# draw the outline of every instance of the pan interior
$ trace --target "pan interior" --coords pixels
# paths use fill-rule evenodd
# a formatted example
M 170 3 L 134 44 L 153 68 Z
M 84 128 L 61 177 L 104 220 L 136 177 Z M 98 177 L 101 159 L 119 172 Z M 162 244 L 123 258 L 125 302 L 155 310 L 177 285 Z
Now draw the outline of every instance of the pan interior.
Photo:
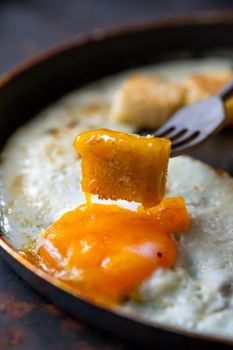
M 232 58 L 219 57 L 189 59 L 164 62 L 131 71 L 127 71 L 91 84 L 70 93 L 40 112 L 27 123 L 18 129 L 8 140 L 1 154 L 2 163 L 1 168 L 1 221 L 3 234 L 13 247 L 18 250 L 27 247 L 40 233 L 65 212 L 83 202 L 84 198 L 79 185 L 81 176 L 80 167 L 80 159 L 73 149 L 72 140 L 77 133 L 85 130 L 105 127 L 111 129 L 132 132 L 136 130 L 135 125 L 126 125 L 109 119 L 109 111 L 112 97 L 124 80 L 131 74 L 137 72 L 171 80 L 175 82 L 182 80 L 186 75 L 195 72 L 207 72 L 227 70 L 232 69 Z M 191 155 L 205 162 L 212 166 L 226 170 L 233 174 L 233 156 L 231 151 L 233 146 L 232 129 L 226 129 L 200 149 Z M 125 305 L 125 312 L 132 311 L 139 313 L 144 317 L 149 317 L 148 309 L 142 309 L 133 301 Z M 191 164 L 185 157 L 179 166 L 182 167 Z M 206 176 L 211 173 L 207 168 L 200 166 Z M 195 324 L 187 323 L 187 328 L 193 330 Z M 134 204 L 120 203 L 134 209 Z M 166 316 L 161 322 L 169 322 Z M 181 329 L 185 323 L 183 318 L 181 322 Z M 150 307 L 156 307 L 150 300 Z M 161 274 L 161 280 L 167 277 Z M 196 284 L 195 290 L 199 288 Z M 200 167 L 195 165 L 195 169 Z

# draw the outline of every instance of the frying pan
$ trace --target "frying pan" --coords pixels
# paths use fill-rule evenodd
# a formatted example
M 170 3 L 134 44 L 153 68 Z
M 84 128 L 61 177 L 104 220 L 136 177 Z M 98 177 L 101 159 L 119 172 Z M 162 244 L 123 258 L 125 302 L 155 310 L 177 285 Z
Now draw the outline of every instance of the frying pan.
M 233 13 L 210 14 L 206 13 L 188 17 L 159 20 L 106 30 L 97 30 L 90 34 L 82 35 L 63 45 L 47 52 L 13 70 L 0 79 L 0 146 L 2 147 L 9 136 L 17 127 L 24 123 L 49 104 L 68 92 L 93 81 L 129 68 L 150 64 L 176 58 L 190 58 L 215 55 L 233 57 Z M 104 308 L 94 304 L 84 298 L 78 297 L 73 290 L 37 268 L 17 253 L 2 234 L 0 238 L 0 253 L 6 261 L 21 277 L 42 294 L 71 314 L 103 330 L 110 332 L 145 348 L 159 348 L 163 349 L 172 348 L 189 349 L 228 348 L 233 342 L 214 336 L 198 335 L 191 332 L 177 330 L 170 326 L 164 326 L 144 321 L 134 314 L 125 316 L 116 308 Z M 223 168 L 233 174 L 233 130 L 227 129 L 191 155 L 219 168 Z

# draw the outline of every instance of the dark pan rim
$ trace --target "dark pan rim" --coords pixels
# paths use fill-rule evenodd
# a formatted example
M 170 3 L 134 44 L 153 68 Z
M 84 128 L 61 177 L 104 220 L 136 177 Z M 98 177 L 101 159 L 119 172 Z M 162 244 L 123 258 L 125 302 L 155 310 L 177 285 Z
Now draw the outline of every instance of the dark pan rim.
M 161 18 L 152 18 L 148 20 L 142 20 L 134 21 L 128 24 L 124 24 L 105 28 L 100 27 L 92 31 L 83 33 L 50 48 L 45 50 L 31 58 L 23 61 L 0 76 L 0 88 L 11 80 L 22 74 L 26 71 L 40 63 L 71 50 L 77 47 L 81 47 L 95 42 L 104 41 L 104 40 L 139 32 L 145 32 L 151 29 L 162 28 L 170 29 L 178 27 L 198 27 L 204 24 L 209 26 L 214 25 L 229 24 L 233 24 L 233 11 L 224 11 L 220 12 L 214 11 L 206 11 L 202 12 L 185 15 L 170 16 Z
M 156 18 L 144 21 L 137 21 L 130 24 L 111 27 L 106 29 L 100 28 L 88 33 L 81 34 L 64 43 L 47 50 L 24 62 L 19 64 L 14 68 L 0 77 L 0 87 L 3 87 L 20 75 L 41 63 L 51 59 L 75 48 L 112 38 L 140 32 L 145 32 L 151 29 L 162 28 L 171 29 L 177 27 L 198 27 L 204 24 L 208 26 L 214 25 L 233 24 L 233 11 L 223 12 L 214 12 L 204 12 L 194 13 L 190 15 L 174 16 L 167 17 L 160 19 Z M 35 274 L 39 278 L 52 285 L 66 294 L 69 294 L 83 302 L 95 308 L 105 311 L 123 319 L 127 319 L 133 322 L 141 324 L 159 330 L 172 333 L 192 339 L 198 339 L 204 341 L 228 345 L 233 345 L 233 340 L 228 339 L 207 334 L 202 334 L 180 329 L 169 325 L 163 325 L 159 323 L 146 320 L 138 315 L 123 312 L 116 308 L 100 306 L 78 294 L 72 287 L 68 286 L 44 271 L 34 265 L 18 253 L 4 238 L 0 236 L 0 248 L 20 265 Z

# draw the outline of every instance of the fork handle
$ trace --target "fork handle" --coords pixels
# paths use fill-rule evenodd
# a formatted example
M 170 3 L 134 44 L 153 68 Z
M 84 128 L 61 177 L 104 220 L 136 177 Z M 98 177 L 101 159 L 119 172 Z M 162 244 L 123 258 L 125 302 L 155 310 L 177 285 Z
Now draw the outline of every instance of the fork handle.
M 223 87 L 218 94 L 219 97 L 225 102 L 228 98 L 233 96 L 233 80 L 231 80 L 230 83 L 229 83 Z

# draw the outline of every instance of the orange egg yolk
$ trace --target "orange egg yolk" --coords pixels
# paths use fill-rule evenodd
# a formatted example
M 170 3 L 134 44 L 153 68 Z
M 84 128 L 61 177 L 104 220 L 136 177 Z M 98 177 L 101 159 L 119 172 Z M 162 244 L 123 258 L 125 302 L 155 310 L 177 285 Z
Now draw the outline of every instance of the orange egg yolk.
M 74 210 L 66 213 L 49 227 L 43 234 L 38 252 L 41 266 L 45 269 L 77 289 L 83 295 L 95 301 L 106 303 L 120 302 L 137 288 L 141 282 L 151 275 L 157 268 L 170 268 L 174 266 L 177 255 L 177 246 L 171 234 L 187 231 L 189 226 L 189 217 L 183 197 L 165 199 L 157 206 L 145 211 L 141 206 L 135 211 L 124 209 L 116 205 L 90 204 L 81 205 Z

